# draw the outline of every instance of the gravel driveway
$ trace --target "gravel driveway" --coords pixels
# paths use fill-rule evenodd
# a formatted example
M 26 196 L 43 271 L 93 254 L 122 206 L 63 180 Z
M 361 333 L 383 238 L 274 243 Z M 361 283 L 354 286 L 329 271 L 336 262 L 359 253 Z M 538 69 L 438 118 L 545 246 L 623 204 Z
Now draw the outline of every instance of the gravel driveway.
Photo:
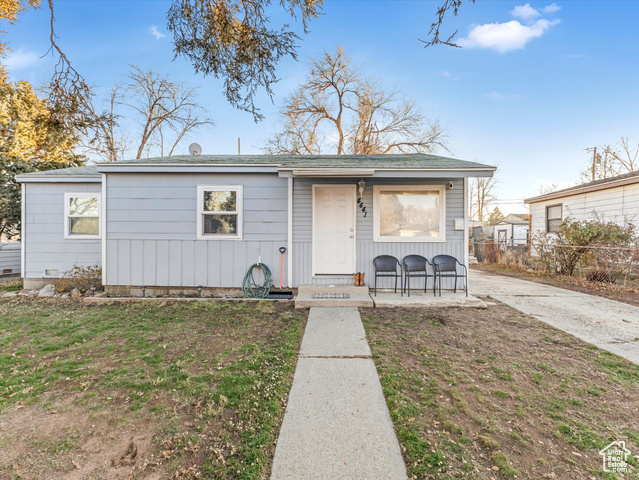
M 606 350 L 639 364 L 639 307 L 600 297 L 514 278 L 490 274 L 476 270 L 471 270 L 470 291 L 472 295 L 489 296 L 518 310 Z

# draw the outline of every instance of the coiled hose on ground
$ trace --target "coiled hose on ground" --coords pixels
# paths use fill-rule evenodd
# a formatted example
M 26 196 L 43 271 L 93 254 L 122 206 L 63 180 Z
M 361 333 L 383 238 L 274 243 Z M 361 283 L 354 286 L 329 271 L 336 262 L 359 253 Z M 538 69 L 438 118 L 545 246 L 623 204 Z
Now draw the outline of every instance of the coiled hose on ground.
M 242 287 L 243 296 L 246 298 L 265 298 L 269 295 L 272 284 L 272 275 L 268 266 L 260 262 L 252 265 L 248 270 L 243 280 Z M 257 268 L 261 269 L 264 278 L 262 283 L 258 284 L 255 280 L 253 272 Z

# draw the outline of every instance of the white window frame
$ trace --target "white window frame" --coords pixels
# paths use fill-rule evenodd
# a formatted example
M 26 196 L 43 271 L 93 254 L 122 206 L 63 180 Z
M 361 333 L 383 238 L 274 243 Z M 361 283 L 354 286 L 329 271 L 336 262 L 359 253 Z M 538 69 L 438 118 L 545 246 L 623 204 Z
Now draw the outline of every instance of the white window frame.
M 197 240 L 242 240 L 243 236 L 243 185 L 197 185 Z M 237 234 L 233 235 L 223 234 L 203 234 L 203 216 L 206 214 L 230 214 L 235 213 L 237 216 Z M 203 197 L 206 191 L 236 191 L 236 212 L 214 212 L 204 211 Z
M 373 188 L 373 242 L 402 243 L 437 243 L 446 242 L 446 185 L 375 185 Z M 380 236 L 379 232 L 380 224 L 380 210 L 378 207 L 380 192 L 392 190 L 437 191 L 439 195 L 440 205 L 440 235 L 437 237 L 400 237 Z
M 64 206 L 64 238 L 72 240 L 93 239 L 91 240 L 101 239 L 102 233 L 102 214 L 101 193 L 94 193 L 86 192 L 72 193 L 66 192 L 64 195 L 65 208 Z M 89 197 L 97 199 L 97 208 L 98 214 L 94 216 L 98 218 L 98 234 L 72 234 L 70 231 L 69 218 L 71 217 L 70 212 L 70 198 Z M 84 217 L 95 217 L 93 216 L 89 216 L 75 215 L 73 216 L 79 218 Z

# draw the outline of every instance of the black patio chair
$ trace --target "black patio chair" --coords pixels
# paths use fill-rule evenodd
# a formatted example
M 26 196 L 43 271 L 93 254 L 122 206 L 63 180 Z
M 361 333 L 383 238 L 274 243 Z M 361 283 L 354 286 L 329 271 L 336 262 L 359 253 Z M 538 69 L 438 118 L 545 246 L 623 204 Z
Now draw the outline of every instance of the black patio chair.
M 373 262 L 375 271 L 374 288 L 375 296 L 377 292 L 377 277 L 395 277 L 395 294 L 397 291 L 397 279 L 400 278 L 400 291 L 403 297 L 403 289 L 401 265 L 396 257 L 389 255 L 381 255 L 374 258 Z M 397 271 L 397 266 L 401 267 L 398 273 Z
M 458 261 L 456 258 L 449 255 L 438 255 L 433 258 L 432 263 L 434 267 L 435 283 L 439 277 L 439 295 L 441 298 L 441 278 L 454 278 L 454 293 L 456 293 L 457 283 L 457 278 L 465 278 L 465 284 L 464 282 L 466 296 L 468 296 L 467 273 L 467 267 Z M 457 267 L 459 264 L 463 269 L 463 274 L 457 273 Z
M 404 274 L 404 290 L 408 292 L 408 297 L 410 297 L 410 278 L 424 278 L 424 293 L 426 293 L 427 289 L 428 278 L 433 278 L 433 293 L 435 297 L 435 280 L 434 269 L 431 263 L 423 256 L 412 254 L 403 258 L 402 263 Z M 428 274 L 428 266 L 430 266 L 434 274 Z

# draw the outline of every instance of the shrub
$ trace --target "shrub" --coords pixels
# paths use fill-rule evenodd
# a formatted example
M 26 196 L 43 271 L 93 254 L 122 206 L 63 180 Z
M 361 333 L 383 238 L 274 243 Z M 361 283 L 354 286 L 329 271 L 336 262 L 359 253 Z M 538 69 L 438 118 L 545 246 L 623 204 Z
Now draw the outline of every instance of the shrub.
M 62 278 L 56 284 L 57 290 L 64 292 L 68 292 L 75 288 L 76 288 L 82 292 L 89 290 L 91 285 L 95 285 L 97 290 L 102 290 L 102 269 L 100 265 L 82 266 L 74 265 L 72 269 L 66 272 Z
M 633 224 L 626 222 L 621 225 L 598 218 L 590 221 L 574 221 L 567 217 L 562 223 L 557 232 L 550 234 L 543 233 L 535 236 L 536 248 L 542 262 L 549 268 L 554 264 L 558 273 L 572 276 L 578 267 L 589 267 L 596 272 L 605 273 L 605 275 L 598 275 L 598 278 L 609 278 L 614 281 L 618 276 L 632 266 L 637 259 L 637 246 L 639 241 Z

